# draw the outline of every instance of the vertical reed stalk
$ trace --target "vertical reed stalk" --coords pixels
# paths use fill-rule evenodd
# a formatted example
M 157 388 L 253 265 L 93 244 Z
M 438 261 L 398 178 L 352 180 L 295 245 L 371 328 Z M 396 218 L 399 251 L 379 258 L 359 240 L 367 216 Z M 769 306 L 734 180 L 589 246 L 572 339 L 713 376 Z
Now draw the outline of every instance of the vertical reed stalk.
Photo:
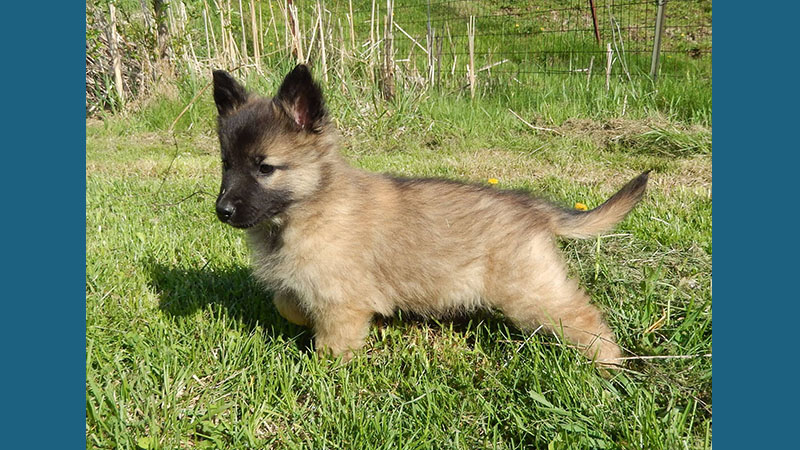
M 238 0 L 238 6 L 240 18 L 241 32 L 242 37 L 241 40 L 242 44 L 241 47 L 242 51 L 241 54 L 243 63 L 246 63 L 248 58 L 248 52 L 246 38 L 246 30 L 245 23 L 242 6 L 242 1 Z
M 394 71 L 394 65 L 393 32 L 393 10 L 394 0 L 387 0 L 387 8 L 384 31 L 384 40 L 385 48 L 383 78 L 383 97 L 387 100 L 393 99 L 395 94 Z
M 220 20 L 220 37 L 222 49 L 221 56 L 223 65 L 228 66 L 230 61 L 229 58 L 229 49 L 227 41 L 227 35 L 225 25 L 224 15 L 223 11 L 221 7 L 221 3 L 218 3 L 217 0 L 213 0 L 219 14 Z M 213 26 L 212 28 L 212 35 L 213 33 Z
M 287 12 L 291 20 L 291 24 L 293 25 L 292 32 L 293 41 L 295 49 L 295 53 L 298 63 L 306 63 L 306 58 L 303 52 L 302 43 L 302 39 L 297 8 L 294 4 L 287 4 Z
M 264 38 L 265 34 L 268 34 L 268 29 L 266 33 L 265 32 L 263 22 L 263 15 L 261 3 L 259 3 L 258 6 L 259 30 L 259 49 L 262 54 L 264 51 Z
M 428 83 L 432 83 L 432 77 L 431 73 L 433 65 L 432 54 L 433 56 L 433 30 L 431 24 L 431 15 L 430 11 L 431 1 L 429 0 L 427 1 L 426 42 L 427 67 L 426 80 Z
M 340 34 L 339 56 L 338 73 L 339 78 L 342 82 L 343 88 L 344 92 L 344 82 L 345 50 L 345 46 L 344 44 L 345 40 L 344 31 L 343 27 L 339 18 L 337 18 Z
M 294 24 L 291 20 L 291 15 L 288 10 L 289 10 L 289 5 L 291 0 L 287 0 L 286 8 L 279 2 L 278 4 L 284 19 L 284 42 L 287 48 L 289 45 L 289 37 L 292 36 L 291 47 L 291 53 L 296 59 L 297 55 L 296 48 L 294 41 Z
M 354 55 L 356 51 L 356 43 L 354 27 L 354 18 L 352 4 L 352 0 L 349 0 L 349 15 L 348 19 L 350 28 L 350 33 L 351 47 Z
M 232 13 L 231 0 L 227 0 L 227 10 L 226 33 L 228 34 L 227 39 L 229 47 L 229 51 L 231 60 L 231 65 L 233 66 L 238 64 L 237 51 L 235 41 L 233 34 L 232 21 Z
M 324 21 L 324 14 L 322 5 L 321 1 L 317 0 L 317 6 L 319 17 L 320 49 L 321 47 L 321 59 L 323 75 L 323 78 L 326 84 L 328 83 L 328 77 L 326 49 L 325 44 Z
M 206 40 L 207 56 L 209 60 L 212 58 L 211 51 L 211 47 L 208 28 L 208 21 L 206 9 L 203 9 L 202 13 L 204 25 L 205 38 Z
M 376 9 L 376 0 L 372 0 L 371 12 L 370 27 L 370 36 L 369 59 L 369 65 L 370 81 L 374 83 L 374 55 L 376 39 L 376 27 L 375 23 Z
M 204 1 L 204 5 L 209 26 L 211 35 L 211 41 L 214 48 L 214 58 L 217 59 L 219 58 L 219 49 L 217 45 L 217 42 L 214 29 L 214 26 L 207 3 Z
M 276 50 L 280 45 L 281 40 L 280 42 L 279 34 L 277 28 L 277 20 L 275 20 L 275 16 L 274 11 L 272 7 L 272 2 L 269 2 L 270 11 L 271 17 L 271 21 L 275 35 L 275 44 Z M 286 38 L 285 40 L 284 38 L 284 45 L 287 41 Z M 280 48 L 282 49 L 283 47 L 282 45 Z
M 121 57 L 117 43 L 118 37 L 116 27 L 116 9 L 114 3 L 109 3 L 109 13 L 110 17 L 109 32 L 108 38 L 109 42 L 112 59 L 112 69 L 116 93 L 118 98 L 121 103 L 124 103 L 124 89 L 121 71 Z
M 311 52 L 314 44 L 316 40 L 317 32 L 318 28 L 320 31 L 322 26 L 318 25 L 321 17 L 318 13 L 312 27 L 312 34 L 307 52 L 306 51 L 307 58 L 311 59 Z
M 255 61 L 256 68 L 259 72 L 261 70 L 260 63 L 259 35 L 259 31 L 256 20 L 255 8 L 253 0 L 250 0 L 249 4 L 251 20 L 251 29 L 253 48 L 253 53 Z
M 613 61 L 613 53 L 611 43 L 607 43 L 607 50 L 606 57 L 607 55 L 606 76 L 606 92 L 608 92 L 610 88 L 610 79 Z
M 475 80 L 476 76 L 474 62 L 474 50 L 475 28 L 475 16 L 470 16 L 468 28 L 468 36 L 469 58 L 469 84 L 470 88 L 471 98 L 474 98 L 475 92 Z

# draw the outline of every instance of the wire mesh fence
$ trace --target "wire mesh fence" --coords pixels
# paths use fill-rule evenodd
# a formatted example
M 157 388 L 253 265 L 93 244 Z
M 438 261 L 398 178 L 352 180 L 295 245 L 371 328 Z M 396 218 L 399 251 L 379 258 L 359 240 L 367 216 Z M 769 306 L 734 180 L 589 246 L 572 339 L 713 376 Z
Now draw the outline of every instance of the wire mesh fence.
M 393 5 L 394 60 L 406 73 L 427 75 L 434 84 L 463 73 L 462 81 L 467 81 L 471 69 L 482 82 L 504 84 L 511 80 L 521 81 L 529 75 L 590 75 L 591 71 L 602 76 L 608 71 L 613 76 L 651 76 L 658 7 L 658 1 L 627 0 L 566 0 L 555 2 L 491 2 L 476 0 L 398 1 Z M 659 75 L 667 76 L 683 75 L 688 69 L 710 78 L 710 68 L 691 61 L 711 57 L 711 27 L 710 2 L 674 0 L 669 2 L 663 27 Z M 374 28 L 386 26 L 375 22 L 391 5 L 383 2 L 372 2 L 369 9 L 352 11 L 354 42 L 361 43 L 375 42 L 383 36 Z M 331 1 L 330 9 L 334 17 L 349 16 L 350 0 Z M 472 34 L 473 50 L 468 49 Z
M 285 68 L 288 62 L 309 62 L 327 83 L 330 77 L 355 83 L 379 83 L 390 97 L 395 84 L 407 87 L 439 87 L 485 91 L 532 85 L 537 77 L 580 76 L 602 83 L 651 77 L 680 77 L 711 81 L 711 0 L 568 0 L 524 1 L 452 0 L 229 0 L 120 2 L 116 18 L 110 3 L 98 0 L 87 2 L 87 87 L 87 97 L 117 103 L 165 77 L 164 72 L 207 75 L 209 69 L 223 67 L 262 73 Z M 657 26 L 660 10 L 663 14 L 660 33 Z

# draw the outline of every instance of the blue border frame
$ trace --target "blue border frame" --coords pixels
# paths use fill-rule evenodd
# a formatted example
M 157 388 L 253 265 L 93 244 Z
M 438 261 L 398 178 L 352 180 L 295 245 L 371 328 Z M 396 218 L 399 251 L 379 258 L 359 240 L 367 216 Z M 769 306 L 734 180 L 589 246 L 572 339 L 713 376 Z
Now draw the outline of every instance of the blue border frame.
M 4 226 L 11 239 L 4 239 L 3 252 L 6 260 L 3 335 L 7 355 L 3 370 L 7 413 L 5 444 L 12 448 L 85 448 L 85 3 L 53 2 L 38 8 L 12 1 L 2 8 L 7 19 L 1 31 L 4 44 L 3 105 L 6 111 L 2 186 L 6 205 Z M 795 166 L 796 139 L 789 135 L 797 129 L 797 73 L 793 66 L 795 53 L 779 44 L 796 42 L 800 6 L 791 4 L 752 4 L 742 9 L 729 3 L 717 5 L 714 110 L 717 180 L 716 277 L 717 281 L 716 416 L 714 441 L 733 448 L 770 448 L 794 431 L 796 393 L 793 369 L 797 310 L 794 222 L 790 215 L 797 202 Z
M 85 131 L 85 4 L 73 2 L 55 2 L 35 5 L 17 1 L 3 6 L 4 25 L 1 29 L 3 46 L 2 92 L 3 122 L 3 222 L 7 238 L 3 240 L 4 271 L 3 314 L 3 344 L 7 356 L 3 362 L 3 391 L 5 395 L 4 448 L 86 448 L 85 423 Z
M 716 419 L 713 437 L 726 448 L 792 448 L 796 446 L 797 390 L 796 374 L 798 309 L 796 221 L 791 217 L 798 203 L 797 162 L 798 99 L 798 76 L 795 67 L 797 50 L 784 45 L 796 46 L 800 26 L 800 7 L 795 2 L 736 4 L 728 2 L 716 10 L 716 39 L 713 120 L 715 126 L 714 149 L 717 189 L 715 223 L 716 339 L 714 377 Z

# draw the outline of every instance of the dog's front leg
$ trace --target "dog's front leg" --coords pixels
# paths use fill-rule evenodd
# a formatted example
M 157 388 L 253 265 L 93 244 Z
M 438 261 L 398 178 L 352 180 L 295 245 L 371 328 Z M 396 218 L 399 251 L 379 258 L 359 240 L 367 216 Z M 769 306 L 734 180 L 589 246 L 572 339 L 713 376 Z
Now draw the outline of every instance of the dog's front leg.
M 274 294 L 273 298 L 273 302 L 280 315 L 290 322 L 297 325 L 307 327 L 311 326 L 311 322 L 308 318 L 306 312 L 302 310 L 296 297 L 291 293 L 283 291 L 279 291 Z
M 360 307 L 343 304 L 332 304 L 314 312 L 315 347 L 318 354 L 323 355 L 341 356 L 345 360 L 351 360 L 354 351 L 360 349 L 364 344 L 374 312 Z

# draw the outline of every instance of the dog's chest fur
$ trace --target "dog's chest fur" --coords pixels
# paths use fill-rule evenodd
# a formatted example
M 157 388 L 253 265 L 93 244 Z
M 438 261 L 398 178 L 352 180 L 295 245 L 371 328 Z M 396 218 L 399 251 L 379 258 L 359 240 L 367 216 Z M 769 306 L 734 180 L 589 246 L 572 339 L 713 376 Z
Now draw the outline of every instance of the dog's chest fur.
M 301 300 L 309 301 L 320 298 L 318 292 L 326 277 L 324 272 L 332 269 L 331 265 L 335 265 L 337 260 L 333 259 L 326 261 L 326 268 L 321 263 L 320 256 L 328 251 L 319 236 L 306 235 L 304 240 L 297 228 L 268 224 L 248 230 L 248 242 L 251 252 L 251 261 L 255 277 L 272 289 L 292 292 Z

